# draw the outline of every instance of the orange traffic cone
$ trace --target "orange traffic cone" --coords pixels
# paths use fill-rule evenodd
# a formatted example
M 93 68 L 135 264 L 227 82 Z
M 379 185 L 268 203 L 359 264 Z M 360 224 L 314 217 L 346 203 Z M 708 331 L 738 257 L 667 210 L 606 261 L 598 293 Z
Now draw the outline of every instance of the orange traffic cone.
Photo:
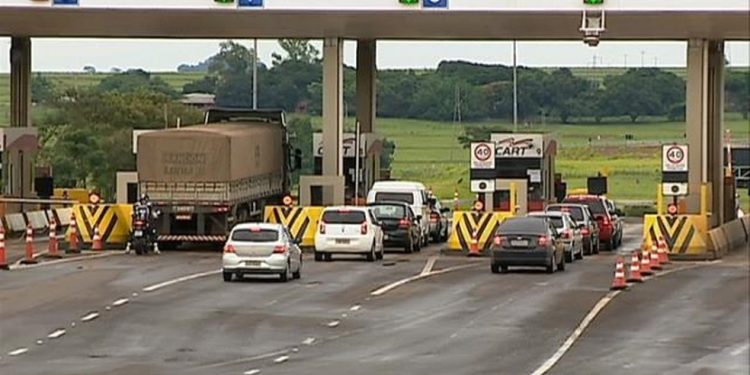
M 25 258 L 21 262 L 21 264 L 35 264 L 38 262 L 34 259 L 34 255 L 33 234 L 33 230 L 30 224 L 26 231 L 26 245 Z
M 70 222 L 69 245 L 67 251 L 69 253 L 80 253 L 77 226 L 76 219 L 74 211 L 71 215 Z
M 651 268 L 650 255 L 648 249 L 644 249 L 642 253 L 641 254 L 640 271 L 642 275 L 648 276 L 653 274 L 653 272 Z
M 469 256 L 480 256 L 481 254 L 479 248 L 478 233 L 477 229 L 472 232 L 472 236 L 471 240 Z
M 56 225 L 53 221 L 49 226 L 49 241 L 48 256 L 54 258 L 61 258 L 61 256 L 58 252 L 58 243 L 56 233 Z
M 650 254 L 650 265 L 652 270 L 654 270 L 658 271 L 663 269 L 661 264 L 659 260 L 659 256 L 657 246 L 653 245 L 649 254 Z
M 671 262 L 669 259 L 669 251 L 667 248 L 666 240 L 665 242 L 663 238 L 664 237 L 660 237 L 657 243 L 658 243 L 658 248 L 659 260 L 661 264 L 670 264 Z
M 99 234 L 99 232 L 98 228 L 94 228 L 94 233 L 92 241 L 92 250 L 99 251 L 103 250 L 103 245 L 101 237 Z
M 0 270 L 9 270 L 10 268 L 8 264 L 7 263 L 5 245 L 5 233 L 4 229 L 1 225 L 0 228 Z
M 624 262 L 622 258 L 618 256 L 616 266 L 613 283 L 612 282 L 611 290 L 619 290 L 627 288 L 627 284 L 625 276 Z
M 628 277 L 627 282 L 643 282 L 643 278 L 640 271 L 640 261 L 636 252 L 631 257 L 630 272 Z

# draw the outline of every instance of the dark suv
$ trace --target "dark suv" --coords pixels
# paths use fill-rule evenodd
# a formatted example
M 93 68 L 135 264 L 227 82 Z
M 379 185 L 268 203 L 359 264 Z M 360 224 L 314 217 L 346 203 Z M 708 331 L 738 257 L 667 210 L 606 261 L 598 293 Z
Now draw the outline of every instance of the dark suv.
M 411 206 L 405 203 L 399 202 L 377 202 L 368 204 L 375 218 L 381 223 L 381 227 L 384 235 L 383 240 L 383 245 L 387 247 L 402 247 L 406 253 L 421 250 L 421 230 Z
M 615 250 L 617 243 L 617 224 L 609 212 L 608 206 L 605 198 L 600 196 L 590 195 L 570 195 L 563 200 L 563 203 L 582 204 L 587 206 L 598 223 L 599 231 L 599 243 L 607 250 Z

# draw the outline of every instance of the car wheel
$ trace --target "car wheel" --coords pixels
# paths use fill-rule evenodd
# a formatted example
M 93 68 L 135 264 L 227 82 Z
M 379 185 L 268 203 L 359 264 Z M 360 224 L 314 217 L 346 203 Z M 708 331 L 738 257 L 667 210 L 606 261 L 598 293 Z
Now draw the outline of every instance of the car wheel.
M 548 265 L 546 267 L 546 272 L 549 274 L 554 273 L 555 269 L 555 263 L 554 254 L 553 254 L 548 261 Z
M 581 260 L 584 258 L 584 252 L 582 244 L 581 245 L 579 248 L 579 250 L 574 259 Z
M 301 277 L 302 261 L 303 263 L 302 257 L 300 254 L 299 264 L 298 269 L 294 272 L 292 274 L 293 278 L 296 279 L 300 279 Z
M 573 250 L 571 248 L 571 252 L 564 252 L 564 262 L 571 263 L 573 262 L 573 256 L 572 252 Z
M 224 271 L 223 274 L 223 280 L 226 282 L 231 282 L 233 277 L 233 273 Z
M 563 257 L 561 257 L 560 261 L 557 265 L 557 270 L 560 271 L 565 271 L 566 262 L 565 257 L 564 255 Z
M 404 247 L 405 254 L 406 253 L 412 253 L 412 252 L 414 249 L 414 244 L 412 240 L 411 239 L 407 241 Z
M 493 274 L 497 274 L 500 273 L 500 265 L 495 263 L 491 263 L 491 271 Z
M 287 265 L 285 269 L 281 272 L 280 276 L 280 280 L 281 282 L 285 282 L 289 281 L 292 277 L 291 272 L 291 267 L 289 263 L 287 263 Z
M 317 261 L 323 261 L 324 259 L 324 254 L 320 252 L 316 251 L 314 253 L 314 260 Z
M 375 249 L 375 244 L 373 243 L 369 252 L 366 259 L 368 262 L 372 262 L 375 261 L 376 256 Z
M 509 268 L 507 265 L 501 265 L 500 268 L 502 273 L 507 273 Z
M 597 241 L 594 241 L 593 249 L 592 253 L 595 254 L 599 254 L 600 246 L 598 239 Z
M 382 249 L 381 248 L 380 252 L 378 252 L 376 256 L 377 258 L 377 260 L 382 260 L 384 257 L 384 250 Z

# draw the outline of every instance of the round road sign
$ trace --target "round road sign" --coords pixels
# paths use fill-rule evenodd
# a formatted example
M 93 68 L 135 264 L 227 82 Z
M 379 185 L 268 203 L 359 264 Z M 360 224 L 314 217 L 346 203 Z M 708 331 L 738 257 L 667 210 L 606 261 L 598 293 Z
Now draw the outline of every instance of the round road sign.
M 287 196 L 283 197 L 283 204 L 288 206 L 292 205 L 293 201 L 293 200 L 291 196 Z
M 477 211 L 482 211 L 484 209 L 484 205 L 483 202 L 479 201 L 476 201 L 474 204 L 474 209 Z
M 487 161 L 492 157 L 493 152 L 490 147 L 486 144 L 481 144 L 476 147 L 474 151 L 474 155 L 477 160 L 482 162 Z
M 666 152 L 667 159 L 670 163 L 674 164 L 678 164 L 682 163 L 685 157 L 685 155 L 681 147 L 675 146 L 671 146 L 671 147 L 667 149 L 667 154 Z
M 670 215 L 674 215 L 677 214 L 678 209 L 677 205 L 673 204 L 669 204 L 668 207 L 668 212 Z

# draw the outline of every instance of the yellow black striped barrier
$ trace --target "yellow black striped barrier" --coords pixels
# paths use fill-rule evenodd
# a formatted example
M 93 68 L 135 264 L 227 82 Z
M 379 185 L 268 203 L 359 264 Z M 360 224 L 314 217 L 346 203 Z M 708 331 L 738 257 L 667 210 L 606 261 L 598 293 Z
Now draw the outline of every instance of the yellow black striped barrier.
M 702 215 L 644 215 L 644 238 L 645 246 L 651 247 L 658 244 L 658 240 L 661 236 L 666 243 L 670 253 L 674 255 L 683 255 L 698 256 L 704 254 L 708 255 L 709 250 L 707 245 L 708 221 L 706 217 Z
M 77 204 L 73 206 L 79 239 L 83 243 L 93 243 L 94 228 L 98 228 L 98 230 L 103 242 L 107 244 L 123 244 L 127 243 L 132 223 L 132 218 L 133 206 L 125 204 L 103 204 L 99 205 Z
M 450 237 L 448 240 L 448 249 L 458 251 L 470 251 L 472 241 L 475 231 L 478 245 L 480 252 L 485 252 L 491 245 L 495 233 L 499 224 L 507 218 L 513 216 L 511 213 L 505 212 L 480 213 L 472 211 L 456 211 L 453 215 L 453 229 Z
M 276 206 L 266 206 L 264 214 L 264 222 L 283 224 L 295 238 L 299 241 L 301 246 L 306 247 L 313 247 L 315 243 L 315 237 L 323 209 L 323 207 L 298 207 Z

